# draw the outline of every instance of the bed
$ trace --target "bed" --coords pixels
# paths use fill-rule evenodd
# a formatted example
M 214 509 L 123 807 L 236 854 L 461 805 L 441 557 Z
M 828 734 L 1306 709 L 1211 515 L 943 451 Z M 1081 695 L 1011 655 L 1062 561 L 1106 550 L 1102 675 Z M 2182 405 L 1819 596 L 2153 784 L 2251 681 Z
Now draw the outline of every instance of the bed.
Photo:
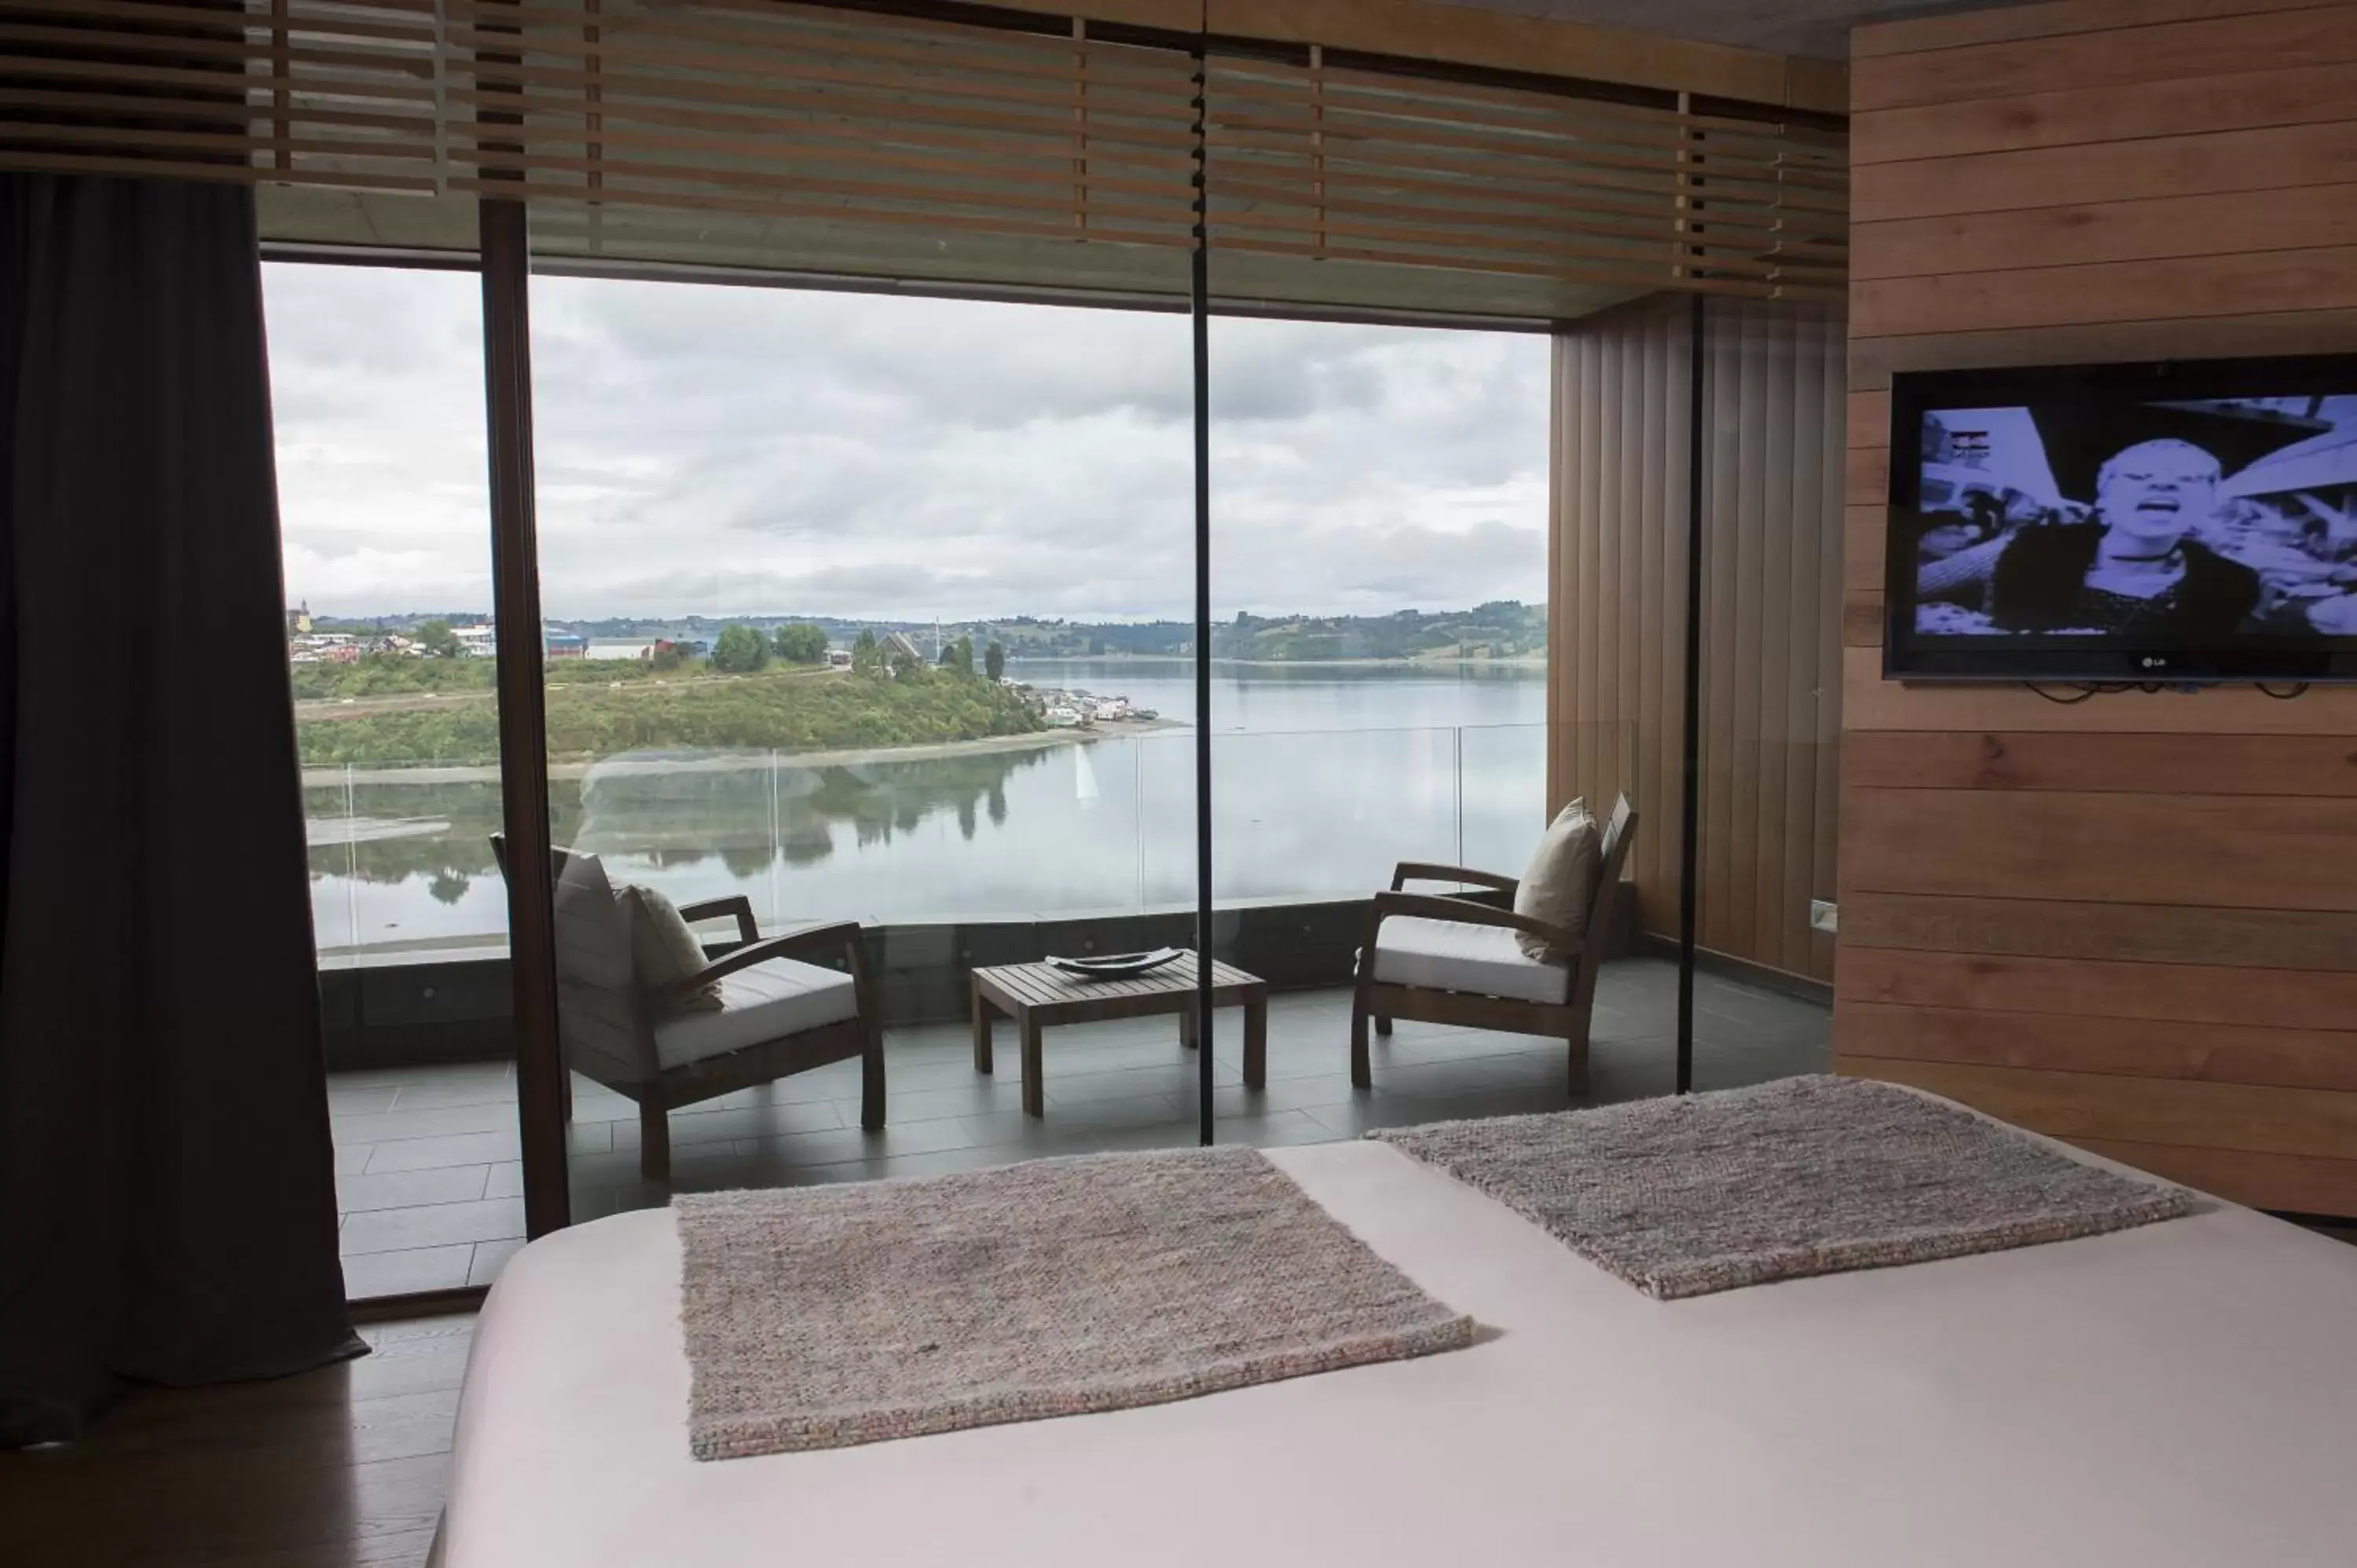
M 2357 1425 L 2357 1248 L 2213 1200 L 2186 1219 L 2063 1243 L 1659 1302 L 1607 1275 L 1498 1203 L 1383 1144 L 1363 1142 L 1270 1151 L 1311 1196 L 1426 1289 L 1486 1326 L 1472 1348 L 1142 1408 L 817 1452 L 703 1463 L 689 1458 L 683 1426 L 689 1376 L 677 1322 L 680 1246 L 669 1211 L 626 1213 L 535 1241 L 510 1263 L 482 1312 L 462 1399 L 439 1568 L 714 1568 L 788 1563 L 1158 1568 L 1162 1565 L 1702 1564 L 2350 1564 L 2357 1556 L 2345 1494 Z

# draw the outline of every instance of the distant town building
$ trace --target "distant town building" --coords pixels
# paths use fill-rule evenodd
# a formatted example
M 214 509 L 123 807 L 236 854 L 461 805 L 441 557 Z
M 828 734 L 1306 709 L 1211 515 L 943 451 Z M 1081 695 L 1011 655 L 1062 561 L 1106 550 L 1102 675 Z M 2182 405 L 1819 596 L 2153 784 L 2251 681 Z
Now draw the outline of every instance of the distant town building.
M 286 628 L 290 636 L 306 635 L 311 632 L 313 623 L 307 601 L 285 612 Z
M 575 633 L 549 630 L 544 632 L 546 657 L 551 660 L 582 660 L 587 657 L 589 650 L 588 639 Z

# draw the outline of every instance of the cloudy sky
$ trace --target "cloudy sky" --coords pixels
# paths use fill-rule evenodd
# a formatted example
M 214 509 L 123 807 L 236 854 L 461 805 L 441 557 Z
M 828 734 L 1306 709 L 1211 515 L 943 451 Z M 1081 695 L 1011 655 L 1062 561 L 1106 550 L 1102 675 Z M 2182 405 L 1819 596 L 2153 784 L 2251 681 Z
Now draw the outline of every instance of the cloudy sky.
M 754 288 L 553 278 L 535 280 L 532 297 L 544 604 L 552 618 L 816 613 L 852 618 L 1184 618 L 1192 613 L 1189 326 L 1184 317 Z M 1222 319 L 1213 324 L 1214 592 L 1219 612 L 1383 612 L 1544 596 L 1548 345 L 1536 336 Z M 477 280 L 466 275 L 276 263 L 265 269 L 288 593 L 318 612 L 361 614 L 487 607 L 490 600 Z

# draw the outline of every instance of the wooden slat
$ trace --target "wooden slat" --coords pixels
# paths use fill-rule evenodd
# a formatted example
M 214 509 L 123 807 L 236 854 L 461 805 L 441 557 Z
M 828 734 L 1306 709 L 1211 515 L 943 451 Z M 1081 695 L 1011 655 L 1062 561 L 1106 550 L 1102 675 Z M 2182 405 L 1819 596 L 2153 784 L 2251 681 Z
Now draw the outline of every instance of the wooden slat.
M 1840 635 L 1844 647 L 1879 649 L 1884 644 L 1886 629 L 1886 603 L 1882 591 L 1878 588 L 1846 592 L 1840 607 Z
M 1846 401 L 1846 446 L 1850 448 L 1873 448 L 1887 446 L 1890 419 L 1890 400 L 1887 391 L 1851 391 Z
M 2161 358 L 2211 358 L 2357 351 L 2357 309 L 2289 311 L 2169 321 L 2058 326 L 2029 331 L 2010 329 L 1853 338 L 1850 352 L 1852 388 L 1888 389 L 1893 369 L 1928 370 L 2050 364 L 2093 364 Z
M 1860 734 L 1847 750 L 1848 777 L 1861 788 L 2149 792 L 2161 782 L 2173 792 L 2210 795 L 2357 797 L 2357 736 L 2139 735 L 1949 732 Z
M 1501 12 L 1405 0 L 1210 0 L 1202 15 L 1213 33 L 1517 70 L 1545 71 L 1761 102 L 1785 102 L 1796 88 L 1824 87 L 1824 72 L 1788 77 L 1785 60 L 1773 55 L 1641 33 L 1509 15 Z M 1840 102 L 1798 102 L 1794 106 L 1838 111 Z
M 2185 197 L 1916 219 L 1857 226 L 1849 268 L 1854 277 L 1879 279 L 2236 254 L 2244 250 L 2254 225 L 2264 225 L 2287 252 L 2357 245 L 2357 183 L 2317 188 L 2289 203 L 2279 191 L 2233 191 Z M 2246 307 L 2224 314 L 2248 315 Z
M 2357 915 L 2331 912 L 2140 905 L 2028 898 L 1912 895 L 1856 890 L 1844 897 L 1841 918 L 1844 943 L 1854 948 L 2259 969 L 2357 972 Z
M 1836 1067 L 1941 1093 L 2025 1128 L 2065 1139 L 2091 1138 L 2345 1159 L 2357 1145 L 2357 1094 L 2340 1091 L 2201 1082 L 2168 1079 L 2022 1069 L 1836 1056 Z
M 2277 1029 L 2228 1024 L 1986 1011 L 1857 1003 L 1845 1009 L 1835 1047 L 1846 1060 L 1865 1058 L 2272 1086 L 2357 1091 L 2357 1031 Z
M 2352 118 L 2352 67 L 2340 63 L 2150 81 L 2093 91 L 2073 89 L 1858 114 L 1852 128 L 1864 152 L 1859 164 L 1894 162 L 2140 138 L 2342 121 Z
M 2238 1150 L 2195 1148 L 2169 1144 L 2083 1137 L 2071 1140 L 2081 1148 L 2247 1207 L 2297 1214 L 2340 1215 L 2357 1213 L 2357 1158 L 2337 1159 Z
M 1852 112 L 2050 91 L 2090 91 L 2118 85 L 2357 59 L 2357 8 L 2339 5 L 2276 9 L 2124 28 L 2119 32 L 2039 38 L 1884 57 L 1852 82 Z
M 2342 972 L 2267 972 L 2261 984 L 2244 969 L 2228 965 L 2180 965 L 2023 956 L 1966 954 L 1845 947 L 1837 972 L 1835 995 L 1843 1001 L 2006 1013 L 2033 1013 L 2287 1029 L 2344 1031 L 2357 1015 L 2357 974 Z
M 1888 535 L 1888 510 L 1880 506 L 1853 506 L 1844 509 L 1845 562 L 1842 579 L 1845 588 L 1857 592 L 1879 594 L 1885 585 L 1885 550 Z M 1828 680 L 1838 683 L 1839 671 L 1828 671 Z
M 1845 491 L 1849 505 L 1882 507 L 1888 500 L 1889 452 L 1887 447 L 1878 445 L 1849 447 L 1846 457 Z
M 2040 148 L 1861 166 L 1853 179 L 1849 199 L 1856 221 L 1866 222 L 2257 189 L 2283 190 L 2347 184 L 2357 150 L 2357 120 L 2329 124 L 2281 126 L 2065 147 Z
M 2172 22 L 2240 16 L 2296 8 L 2301 0 L 2050 0 L 2045 4 L 1985 8 L 1859 25 L 1852 31 L 1852 52 L 1857 59 L 2037 38 L 2096 34 Z M 2341 5 L 2346 0 L 2309 0 L 2320 7 Z
M 568 206 L 608 204 L 624 207 L 745 214 L 777 219 L 798 218 L 923 230 L 1071 240 L 1074 232 L 1068 222 L 937 211 L 902 211 L 783 200 L 766 196 L 734 196 L 715 192 L 637 188 L 614 182 L 594 196 L 584 187 L 468 177 L 451 180 L 451 188 L 474 195 L 502 195 L 544 205 L 552 213 L 562 214 Z M 1135 245 L 1191 248 L 1191 239 L 1181 231 L 1100 226 L 1091 231 L 1091 240 Z
M 1843 682 L 1845 731 L 2083 732 L 2091 734 L 2256 735 L 2357 735 L 2357 691 L 2333 687 L 2312 691 L 2295 701 L 2276 701 L 2249 687 L 2233 686 L 2193 692 L 2129 692 L 2102 694 L 2083 703 L 2061 705 L 2022 687 L 1940 683 L 1908 686 L 1883 680 L 1879 648 L 1850 648 L 1845 652 Z
M 2169 321 L 2269 310 L 2357 308 L 2357 246 L 2003 272 L 1857 281 L 1851 292 L 1854 330 L 1861 338 L 1907 331 L 2021 328 L 2118 321 Z
M 2350 875 L 2347 846 L 2357 842 L 2357 799 L 2274 797 L 2262 807 L 2241 798 L 2198 795 L 1855 789 L 1847 796 L 1846 885 L 1871 890 L 2255 908 L 2357 910 L 2357 878 Z

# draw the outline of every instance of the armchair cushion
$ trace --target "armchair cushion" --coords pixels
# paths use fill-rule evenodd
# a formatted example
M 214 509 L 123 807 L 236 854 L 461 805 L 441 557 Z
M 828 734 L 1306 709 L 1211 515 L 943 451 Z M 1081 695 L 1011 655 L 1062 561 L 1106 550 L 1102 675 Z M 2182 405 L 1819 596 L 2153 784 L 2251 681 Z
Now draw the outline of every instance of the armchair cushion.
M 1583 937 L 1587 915 L 1594 898 L 1601 855 L 1599 829 L 1583 799 L 1575 799 L 1563 809 L 1543 835 L 1514 896 L 1513 911 L 1529 916 Z M 1516 932 L 1511 938 L 1528 958 L 1565 963 L 1568 956 L 1551 951 L 1546 942 L 1534 934 Z
M 855 981 L 849 973 L 782 957 L 766 961 L 719 978 L 721 1005 L 718 1011 L 680 1013 L 655 1020 L 653 1026 L 657 1058 L 662 1069 L 673 1069 L 859 1015 Z
M 1544 1004 L 1561 1004 L 1568 999 L 1571 972 L 1564 965 L 1530 957 L 1520 945 L 1523 934 L 1503 928 L 1409 917 L 1383 918 L 1378 930 L 1372 978 L 1380 983 L 1477 993 Z
M 708 960 L 703 946 L 670 898 L 658 890 L 640 885 L 627 885 L 616 896 L 627 908 L 630 928 L 632 958 L 638 984 L 649 992 L 687 980 L 704 969 Z M 716 1012 L 724 1008 L 723 981 L 716 980 L 673 996 L 665 1011 Z
M 601 862 L 595 854 L 568 854 L 554 890 L 554 936 L 558 975 L 562 982 L 608 990 L 627 990 L 635 979 L 630 913 L 619 904 Z

